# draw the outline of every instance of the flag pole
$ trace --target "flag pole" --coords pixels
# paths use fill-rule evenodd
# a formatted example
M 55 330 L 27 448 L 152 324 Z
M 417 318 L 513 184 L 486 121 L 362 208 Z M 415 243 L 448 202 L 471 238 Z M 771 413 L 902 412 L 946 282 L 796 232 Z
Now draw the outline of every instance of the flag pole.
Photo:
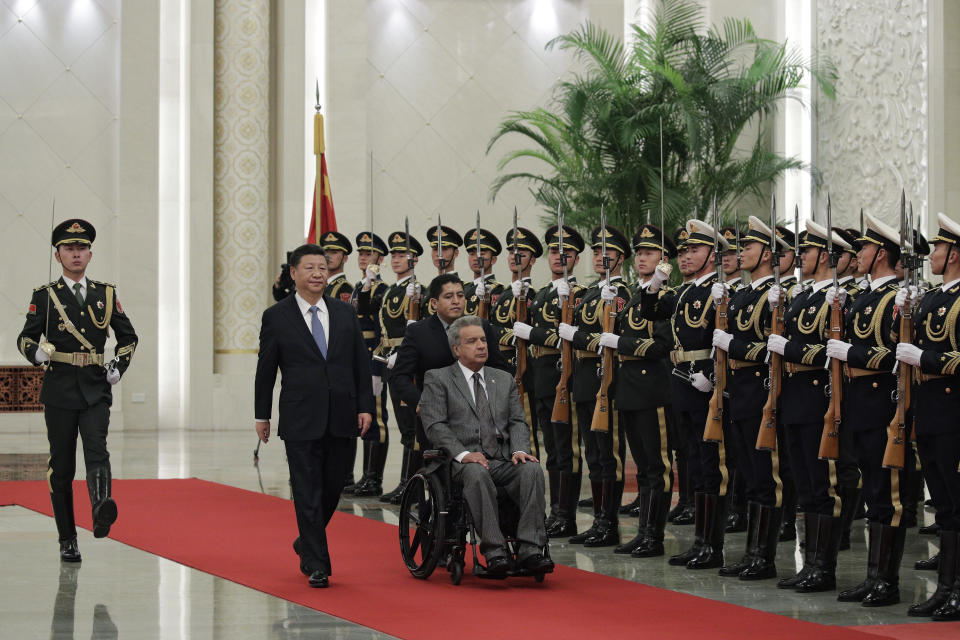
M 322 185 L 322 158 L 325 151 L 325 145 L 323 127 L 323 118 L 321 111 L 319 88 L 319 80 L 316 84 L 316 95 L 314 125 L 315 182 L 314 205 L 314 213 L 311 219 L 311 227 L 308 231 L 308 242 L 312 235 L 315 243 L 318 239 L 318 218 L 321 214 Z

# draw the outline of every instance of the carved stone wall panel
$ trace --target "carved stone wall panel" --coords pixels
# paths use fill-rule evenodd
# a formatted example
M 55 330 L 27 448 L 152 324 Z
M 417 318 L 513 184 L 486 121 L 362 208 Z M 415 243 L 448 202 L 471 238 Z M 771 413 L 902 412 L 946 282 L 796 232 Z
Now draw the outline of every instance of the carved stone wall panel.
M 816 163 L 823 172 L 824 182 L 822 194 L 830 193 L 835 221 L 846 226 L 858 226 L 859 208 L 889 222 L 896 222 L 901 187 L 919 214 L 926 211 L 928 184 L 928 41 L 928 0 L 818 0 L 816 41 L 819 54 L 829 56 L 838 68 L 837 98 L 833 102 L 821 96 L 819 103 Z

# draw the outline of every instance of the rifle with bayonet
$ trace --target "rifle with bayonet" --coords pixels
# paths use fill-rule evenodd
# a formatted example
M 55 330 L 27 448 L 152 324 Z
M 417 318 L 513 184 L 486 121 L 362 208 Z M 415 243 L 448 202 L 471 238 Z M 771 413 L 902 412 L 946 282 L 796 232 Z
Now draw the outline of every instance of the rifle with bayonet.
M 417 285 L 416 275 L 413 271 L 415 264 L 414 257 L 411 246 L 408 217 L 405 217 L 406 256 L 408 269 L 411 274 L 411 282 L 415 285 Z M 417 321 L 420 317 L 420 295 L 415 295 L 408 300 L 407 321 Z M 439 246 L 439 235 L 438 237 L 438 248 Z M 415 289 L 419 290 L 418 285 Z
M 823 418 L 823 427 L 818 455 L 820 460 L 839 460 L 839 432 L 842 414 L 843 367 L 842 361 L 832 357 L 829 362 L 830 380 L 828 391 L 829 400 L 828 409 Z M 843 324 L 844 316 L 840 301 L 838 275 L 838 266 L 839 256 L 834 250 L 833 240 L 831 200 L 828 193 L 827 200 L 827 215 L 826 234 L 827 250 L 833 277 L 833 287 L 836 295 L 831 306 L 830 319 L 830 339 L 843 340 Z
M 515 206 L 513 216 L 513 259 L 517 269 L 516 274 L 517 278 L 521 283 L 520 292 L 515 301 L 515 322 L 527 323 L 527 304 L 526 289 L 523 285 L 523 266 L 518 244 L 518 214 Z M 524 392 L 523 379 L 527 366 L 527 341 L 515 337 L 515 373 L 514 378 L 522 403 L 524 400 Z
M 911 402 L 911 384 L 913 377 L 913 366 L 897 360 L 897 388 L 895 392 L 897 405 L 896 412 L 887 430 L 888 438 L 882 463 L 885 469 L 904 469 L 907 432 L 907 416 Z M 902 189 L 900 208 L 900 236 L 901 258 L 904 270 L 904 278 L 909 292 L 916 276 L 915 249 L 913 241 L 913 223 L 912 216 L 908 224 L 905 208 L 905 193 Z M 909 294 L 900 311 L 899 342 L 909 344 L 913 342 L 913 302 Z
M 569 391 L 568 387 L 573 367 L 573 350 L 571 341 L 560 340 L 560 378 L 555 390 L 555 399 L 550 422 L 562 424 L 571 424 Z M 564 221 L 561 207 L 558 203 L 558 247 L 563 268 L 563 280 L 569 287 L 568 270 L 568 262 L 564 242 Z M 569 295 L 559 297 L 561 323 L 572 324 L 573 305 Z
M 443 232 L 440 214 L 438 214 L 437 217 L 436 233 L 437 241 L 437 253 L 438 259 L 437 261 L 438 275 L 443 275 L 446 267 L 446 261 L 443 256 Z
M 482 295 L 478 295 L 478 303 L 476 315 L 483 319 L 488 319 L 489 313 L 489 295 L 486 291 L 487 285 L 484 272 L 485 262 L 481 248 L 480 214 L 478 209 L 476 216 L 475 235 L 475 246 L 477 262 L 480 274 L 480 279 L 483 284 Z
M 777 447 L 777 431 L 779 399 L 782 387 L 782 355 L 769 350 L 769 365 L 767 383 L 768 396 L 762 411 L 761 425 L 755 446 L 757 450 L 775 451 Z M 771 244 L 770 249 L 774 280 L 774 286 L 780 289 L 781 283 L 780 262 L 781 256 L 780 243 L 777 236 L 775 195 L 771 195 L 770 215 Z M 771 312 L 770 328 L 772 334 L 783 336 L 784 329 L 785 292 L 781 291 L 776 303 Z
M 714 349 L 714 389 L 710 400 L 708 414 L 704 430 L 703 441 L 708 442 L 722 442 L 724 415 L 723 400 L 726 384 L 726 377 L 728 357 L 727 352 L 721 349 Z M 725 284 L 725 275 L 722 265 L 722 255 L 719 230 L 720 220 L 717 206 L 716 195 L 713 199 L 713 218 L 715 238 L 714 247 L 717 282 Z M 727 315 L 729 298 L 724 287 L 724 292 L 720 302 L 716 304 L 715 317 L 715 327 L 725 332 L 728 327 L 728 319 Z
M 602 346 L 601 365 L 597 373 L 601 380 L 600 387 L 597 392 L 595 405 L 591 423 L 591 431 L 600 432 L 609 432 L 610 405 L 609 390 L 613 380 L 614 370 L 614 349 Z M 602 259 L 605 272 L 605 282 L 604 287 L 610 286 L 610 259 L 607 255 L 607 246 L 606 242 L 607 232 L 605 213 L 603 205 L 601 205 L 601 219 L 600 226 Z M 608 333 L 613 332 L 617 312 L 613 301 L 602 301 L 602 332 Z

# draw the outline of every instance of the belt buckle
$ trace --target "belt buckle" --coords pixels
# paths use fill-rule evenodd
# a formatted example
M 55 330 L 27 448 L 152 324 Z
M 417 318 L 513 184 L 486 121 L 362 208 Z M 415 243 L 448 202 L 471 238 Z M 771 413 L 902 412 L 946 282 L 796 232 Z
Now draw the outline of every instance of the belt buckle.
M 74 352 L 72 355 L 72 365 L 80 367 L 86 366 L 88 358 L 88 354 L 84 352 Z

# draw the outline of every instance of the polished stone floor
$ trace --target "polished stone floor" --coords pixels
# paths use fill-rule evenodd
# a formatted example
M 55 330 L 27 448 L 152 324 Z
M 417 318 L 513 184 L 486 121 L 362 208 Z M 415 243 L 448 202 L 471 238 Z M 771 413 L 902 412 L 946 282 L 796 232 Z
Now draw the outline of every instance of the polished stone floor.
M 303 638 L 382 638 L 383 634 L 226 581 L 108 539 L 95 540 L 88 531 L 80 530 L 79 543 L 85 560 L 80 567 L 63 565 L 58 560 L 53 520 L 17 506 L 0 508 L 0 596 L 0 637 L 7 638 Z M 912 569 L 915 560 L 935 552 L 934 537 L 909 533 L 901 578 L 904 603 L 875 610 L 836 602 L 836 593 L 806 595 L 776 589 L 771 580 L 753 584 L 719 577 L 714 571 L 696 572 L 668 566 L 665 558 L 638 560 L 616 556 L 608 549 L 593 550 L 556 542 L 550 549 L 556 562 L 595 572 L 805 620 L 836 625 L 859 625 L 919 622 L 905 614 L 908 605 L 934 591 L 936 574 Z M 112 434 L 109 441 L 115 478 L 170 478 L 195 477 L 289 498 L 286 464 L 281 443 L 274 440 L 261 448 L 259 466 L 252 464 L 256 438 L 252 431 L 129 431 Z M 852 550 L 840 553 L 838 575 L 841 587 L 856 585 L 865 575 L 865 544 L 862 520 L 855 525 Z M 395 524 L 397 508 L 366 498 L 341 501 L 341 510 Z M 43 434 L 0 434 L 0 453 L 44 453 L 47 444 Z M 667 554 L 686 549 L 692 540 L 693 527 L 667 526 Z M 799 559 L 796 548 L 782 544 L 777 557 L 781 575 L 794 570 Z M 394 449 L 388 460 L 386 484 L 393 486 L 399 474 L 399 453 Z M 729 556 L 741 556 L 745 533 L 727 535 Z M 625 539 L 636 534 L 636 524 L 624 521 L 620 529 Z M 580 513 L 581 525 L 588 526 L 589 515 Z M 927 511 L 923 519 L 929 523 L 933 516 Z

